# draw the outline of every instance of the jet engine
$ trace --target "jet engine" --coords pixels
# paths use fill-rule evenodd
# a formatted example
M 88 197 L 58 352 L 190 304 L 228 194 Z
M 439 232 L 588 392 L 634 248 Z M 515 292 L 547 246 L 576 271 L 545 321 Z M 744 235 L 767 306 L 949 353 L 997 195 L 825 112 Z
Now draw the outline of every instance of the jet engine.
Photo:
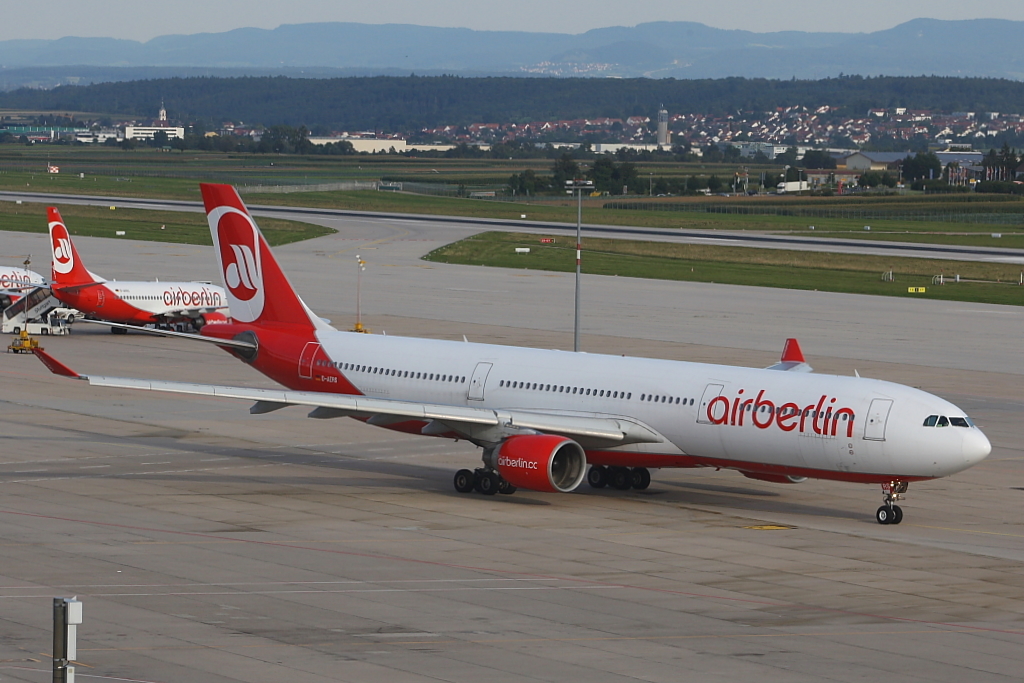
M 222 324 L 230 322 L 230 319 L 226 316 L 219 312 L 211 311 L 202 314 L 200 317 L 195 320 L 195 327 L 198 329 L 208 324 Z
M 517 487 L 540 492 L 570 492 L 577 488 L 585 478 L 587 465 L 585 452 L 579 444 L 562 436 L 538 434 L 510 437 L 501 444 L 494 454 L 494 466 L 504 480 Z

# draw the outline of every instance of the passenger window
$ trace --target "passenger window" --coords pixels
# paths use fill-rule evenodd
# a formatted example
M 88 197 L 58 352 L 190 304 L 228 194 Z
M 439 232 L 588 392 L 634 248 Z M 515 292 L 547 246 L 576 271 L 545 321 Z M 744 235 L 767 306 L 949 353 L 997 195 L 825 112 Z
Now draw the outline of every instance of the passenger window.
M 949 422 L 946 416 L 940 416 L 938 420 L 937 426 L 940 427 L 945 427 L 949 426 Z
M 936 415 L 931 415 L 924 419 L 923 426 L 928 427 L 933 427 L 937 424 L 938 416 Z

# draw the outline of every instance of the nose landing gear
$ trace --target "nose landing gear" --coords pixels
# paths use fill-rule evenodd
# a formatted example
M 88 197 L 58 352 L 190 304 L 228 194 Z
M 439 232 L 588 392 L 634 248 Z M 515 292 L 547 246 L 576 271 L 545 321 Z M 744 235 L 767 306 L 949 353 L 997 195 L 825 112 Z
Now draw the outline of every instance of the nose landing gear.
M 880 524 L 899 524 L 903 518 L 903 512 L 901 508 L 894 503 L 902 499 L 902 495 L 908 490 L 909 482 L 902 482 L 898 480 L 882 484 L 884 504 L 876 510 L 876 521 Z

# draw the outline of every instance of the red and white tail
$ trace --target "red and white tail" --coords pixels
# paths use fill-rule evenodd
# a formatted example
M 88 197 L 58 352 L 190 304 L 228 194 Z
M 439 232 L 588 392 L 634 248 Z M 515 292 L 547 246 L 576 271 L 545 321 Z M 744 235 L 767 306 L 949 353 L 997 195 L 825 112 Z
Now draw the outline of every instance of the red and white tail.
M 311 312 L 295 292 L 270 250 L 265 240 L 235 189 L 230 185 L 200 184 L 201 190 L 220 270 L 226 289 L 231 316 L 234 321 L 256 325 L 278 325 L 299 326 L 310 330 L 330 328 Z
M 51 273 L 53 283 L 58 286 L 71 286 L 89 284 L 101 280 L 86 269 L 72 241 L 69 233 L 58 210 L 53 207 L 48 207 L 48 224 L 52 250 Z

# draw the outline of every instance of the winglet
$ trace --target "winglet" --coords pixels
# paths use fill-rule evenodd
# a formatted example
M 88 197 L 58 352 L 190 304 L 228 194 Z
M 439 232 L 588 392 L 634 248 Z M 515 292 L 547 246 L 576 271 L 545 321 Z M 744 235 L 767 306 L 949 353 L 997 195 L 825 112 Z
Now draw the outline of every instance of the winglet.
M 781 359 L 781 362 L 805 363 L 806 361 L 799 344 L 798 340 L 795 338 L 790 338 L 786 340 Z
M 813 370 L 806 361 L 798 342 L 796 338 L 790 338 L 786 340 L 780 361 L 765 369 L 798 372 L 810 372 Z
M 53 357 L 48 354 L 43 350 L 39 348 L 35 348 L 31 350 L 39 360 L 54 374 L 77 379 L 87 379 L 80 375 Z

